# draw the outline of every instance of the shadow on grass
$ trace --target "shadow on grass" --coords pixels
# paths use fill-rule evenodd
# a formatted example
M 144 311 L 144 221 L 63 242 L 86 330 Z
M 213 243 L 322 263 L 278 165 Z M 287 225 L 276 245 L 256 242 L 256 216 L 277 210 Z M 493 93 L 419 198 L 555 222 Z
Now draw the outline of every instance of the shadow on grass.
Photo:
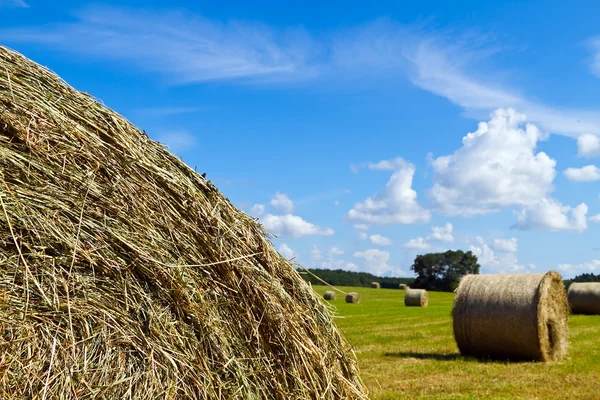
M 459 359 L 463 359 L 464 357 L 457 353 L 455 354 L 445 354 L 429 353 L 407 352 L 395 352 L 391 353 L 385 353 L 384 356 L 394 358 L 410 358 L 432 360 L 449 361 L 453 361 Z

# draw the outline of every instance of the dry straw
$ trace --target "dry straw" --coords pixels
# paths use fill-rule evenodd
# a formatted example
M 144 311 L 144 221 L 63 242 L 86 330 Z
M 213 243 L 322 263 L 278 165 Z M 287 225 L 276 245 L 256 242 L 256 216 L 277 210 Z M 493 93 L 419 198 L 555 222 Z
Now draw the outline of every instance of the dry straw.
M 371 284 L 371 288 L 378 289 L 380 288 L 380 283 L 378 282 L 372 282 Z
M 600 282 L 572 282 L 568 291 L 568 300 L 570 308 L 573 314 L 600 314 Z
M 405 293 L 404 301 L 405 306 L 409 306 L 428 307 L 428 292 L 424 289 L 407 289 Z
M 51 72 L 0 45 L 0 323 L 0 399 L 42 398 L 49 399 L 314 399 L 367 398 L 352 350 L 333 324 L 330 312 L 290 263 L 278 254 L 262 226 L 232 205 L 213 185 L 122 117 L 89 96 L 73 89 Z
M 360 301 L 360 297 L 359 293 L 353 292 L 346 294 L 346 303 L 359 303 Z
M 337 296 L 335 292 L 333 291 L 326 291 L 324 294 L 324 299 L 327 300 L 335 300 Z
M 459 283 L 453 309 L 453 325 L 456 342 L 462 354 L 484 357 L 549 361 L 558 361 L 566 356 L 568 344 L 568 306 L 564 285 L 560 274 L 553 270 L 545 274 L 485 275 L 466 275 Z

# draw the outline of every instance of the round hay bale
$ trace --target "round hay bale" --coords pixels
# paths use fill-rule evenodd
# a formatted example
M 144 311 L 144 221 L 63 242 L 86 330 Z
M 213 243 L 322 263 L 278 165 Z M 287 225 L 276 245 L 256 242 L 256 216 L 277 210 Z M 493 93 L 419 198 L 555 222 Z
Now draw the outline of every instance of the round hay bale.
M 407 288 L 407 285 L 405 284 L 399 284 L 399 289 L 404 290 L 408 289 Z
M 380 283 L 378 282 L 372 282 L 371 284 L 371 288 L 378 289 L 380 288 Z
M 324 299 L 327 300 L 335 300 L 337 296 L 335 292 L 333 291 L 326 291 L 324 294 Z
M 346 294 L 346 303 L 359 303 L 360 301 L 360 297 L 359 293 L 353 292 Z
M 404 301 L 405 306 L 409 306 L 428 307 L 428 292 L 424 289 L 407 289 L 405 293 Z
M 2 373 L 0 399 L 34 398 L 61 399 L 237 399 L 367 399 L 366 390 L 360 379 L 354 352 L 339 332 L 326 305 L 285 258 L 273 248 L 268 230 L 235 206 L 210 182 L 122 117 L 88 95 L 71 88 L 55 74 L 20 55 L 0 45 L 0 356 Z
M 572 282 L 568 291 L 568 300 L 571 311 L 574 314 L 600 314 L 600 282 Z
M 562 277 L 555 270 L 544 274 L 507 274 L 465 275 L 458 285 L 452 313 L 454 336 L 461 354 L 482 357 L 552 361 L 561 360 L 566 356 L 568 344 L 568 304 Z

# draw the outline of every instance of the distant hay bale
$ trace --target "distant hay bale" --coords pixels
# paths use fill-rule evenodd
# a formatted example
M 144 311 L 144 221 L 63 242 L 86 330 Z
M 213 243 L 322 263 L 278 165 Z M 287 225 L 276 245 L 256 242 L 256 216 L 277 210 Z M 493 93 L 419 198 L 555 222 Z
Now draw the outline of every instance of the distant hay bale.
M 360 301 L 360 297 L 359 293 L 353 292 L 346 294 L 346 303 L 359 303 Z
M 504 275 L 500 274 L 478 275 L 466 275 L 459 283 L 452 313 L 454 336 L 460 352 L 464 355 L 548 361 L 558 361 L 566 356 L 568 344 L 568 304 L 562 277 L 555 270 L 544 274 L 524 274 Z
M 327 300 L 335 300 L 337 296 L 335 292 L 333 291 L 326 291 L 324 294 L 324 299 Z
M 371 284 L 371 288 L 378 289 L 380 288 L 380 283 L 378 282 L 372 282 Z
M 399 289 L 404 290 L 408 289 L 407 288 L 407 285 L 405 284 L 399 284 Z
M 571 311 L 574 314 L 600 314 L 600 282 L 572 282 L 568 291 L 568 300 Z
M 428 292 L 424 289 L 408 289 L 405 293 L 404 301 L 405 306 L 409 306 L 428 307 Z
M 270 234 L 261 224 L 236 207 L 207 179 L 114 111 L 92 97 L 69 86 L 55 74 L 15 52 L 0 45 L 0 399 L 192 399 L 367 399 L 367 391 L 359 376 L 355 354 L 338 329 L 329 310 L 296 270 L 273 246 Z

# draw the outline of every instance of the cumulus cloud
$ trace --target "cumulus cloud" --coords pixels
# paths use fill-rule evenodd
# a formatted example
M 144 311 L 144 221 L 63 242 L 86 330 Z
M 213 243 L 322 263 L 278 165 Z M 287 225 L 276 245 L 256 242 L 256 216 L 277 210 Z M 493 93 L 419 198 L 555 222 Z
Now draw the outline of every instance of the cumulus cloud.
M 340 255 L 344 254 L 344 251 L 337 247 L 331 247 L 328 252 L 328 254 L 333 255 Z
M 344 254 L 342 250 L 336 247 L 332 247 L 326 252 L 323 258 L 322 253 L 316 245 L 314 245 L 310 253 L 311 259 L 315 264 L 318 268 L 329 269 L 340 269 L 352 271 L 357 271 L 358 267 L 354 263 L 346 261 L 341 259 L 337 259 L 336 256 Z
M 366 240 L 368 238 L 368 234 L 364 232 L 359 232 L 358 235 L 359 239 L 364 240 Z
M 267 214 L 260 220 L 266 229 L 282 237 L 293 237 L 295 238 L 315 235 L 326 236 L 330 236 L 334 234 L 334 230 L 330 228 L 323 228 L 306 221 L 300 217 L 292 214 L 278 215 Z
M 282 243 L 279 247 L 278 252 L 285 258 L 289 260 L 297 256 L 297 254 L 286 244 Z
M 595 259 L 589 262 L 578 264 L 571 264 L 565 263 L 557 265 L 557 269 L 563 273 L 564 275 L 573 276 L 583 273 L 594 273 L 600 270 L 600 260 Z
M 499 109 L 493 112 L 489 121 L 479 123 L 477 131 L 467 134 L 462 140 L 463 146 L 452 154 L 433 159 L 434 185 L 429 193 L 433 200 L 435 206 L 443 215 L 469 217 L 494 212 L 508 206 L 533 206 L 554 189 L 552 183 L 556 174 L 555 168 L 556 162 L 543 152 L 535 153 L 536 144 L 545 136 L 532 124 L 523 125 L 527 117 L 511 109 Z
M 411 164 L 402 160 L 398 165 L 399 169 L 394 172 L 385 187 L 373 196 L 369 197 L 363 202 L 356 203 L 354 207 L 348 212 L 348 218 L 352 221 L 357 223 L 382 225 L 389 224 L 411 224 L 427 222 L 431 219 L 431 215 L 430 211 L 422 208 L 417 202 L 417 193 L 411 188 L 412 184 L 415 167 Z
M 383 251 L 376 249 L 369 249 L 362 252 L 355 252 L 353 256 L 362 259 L 364 264 L 364 270 L 373 274 L 377 276 L 382 276 L 385 274 L 395 273 L 398 269 L 387 264 L 389 260 L 390 256 L 390 252 Z
M 469 250 L 476 256 L 483 272 L 488 273 L 515 273 L 526 272 L 527 268 L 522 265 L 518 264 L 518 260 L 515 253 L 517 251 L 507 251 L 507 249 L 502 249 L 503 253 L 500 257 L 494 252 L 482 237 L 478 236 L 476 238 L 476 243 L 469 246 Z
M 577 138 L 578 156 L 581 157 L 591 157 L 600 155 L 600 139 L 598 136 L 591 134 L 583 134 Z
M 294 210 L 294 205 L 292 200 L 285 194 L 277 192 L 273 197 L 269 203 L 271 207 L 276 210 L 285 213 L 292 213 Z
M 508 239 L 494 239 L 493 244 L 494 249 L 500 251 L 515 253 L 517 252 L 518 248 L 518 242 L 516 238 L 512 238 Z
M 405 243 L 403 245 L 404 248 L 415 249 L 421 249 L 419 250 L 427 249 L 431 247 L 429 243 L 422 237 L 417 237 L 416 239 L 412 239 Z
M 587 225 L 586 216 L 588 211 L 588 207 L 584 202 L 573 208 L 566 206 L 555 200 L 546 198 L 534 205 L 524 209 L 517 213 L 517 220 L 511 228 L 526 230 L 555 231 L 566 231 L 581 232 L 587 229 Z
M 581 168 L 568 168 L 564 171 L 564 175 L 571 181 L 579 181 L 577 182 L 586 181 L 593 181 L 600 180 L 600 168 L 593 165 L 588 165 Z
M 453 229 L 453 225 L 451 223 L 447 223 L 443 226 L 432 226 L 432 234 L 428 238 L 446 242 L 453 242 L 454 240 L 452 233 Z
M 590 217 L 589 220 L 590 222 L 595 223 L 600 223 L 600 214 L 596 214 L 596 215 Z
M 252 216 L 259 217 L 263 215 L 265 211 L 265 205 L 261 204 L 257 204 L 253 205 L 250 211 L 250 213 Z
M 378 234 L 377 234 L 369 236 L 369 238 L 370 242 L 375 245 L 382 246 L 388 246 L 392 244 L 392 241 L 388 238 Z

